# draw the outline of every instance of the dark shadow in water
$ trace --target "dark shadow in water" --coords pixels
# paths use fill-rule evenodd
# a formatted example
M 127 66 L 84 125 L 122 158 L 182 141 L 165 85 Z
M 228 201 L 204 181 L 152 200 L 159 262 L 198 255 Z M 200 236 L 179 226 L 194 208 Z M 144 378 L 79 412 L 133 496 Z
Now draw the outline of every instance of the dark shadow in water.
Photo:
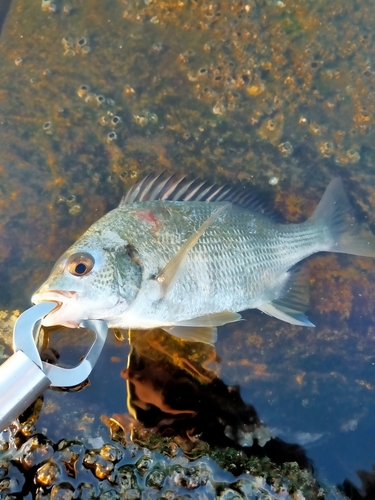
M 371 500 L 375 499 L 375 465 L 373 465 L 373 470 L 370 472 L 359 470 L 357 473 L 359 478 L 361 482 L 361 488 L 357 488 L 351 481 L 347 480 L 344 481 L 343 485 L 338 488 L 342 491 L 346 496 L 352 500 Z
M 11 3 L 12 0 L 4 0 L 0 1 L 0 37 L 1 35 L 2 29 L 6 19 Z
M 197 436 L 212 446 L 221 448 L 230 447 L 240 449 L 250 456 L 266 457 L 279 464 L 296 461 L 302 468 L 313 469 L 312 464 L 300 445 L 287 443 L 271 435 L 269 429 L 262 424 L 254 407 L 244 402 L 238 386 L 227 386 L 216 374 L 217 361 L 215 348 L 211 345 L 189 342 L 182 342 L 160 330 L 151 330 L 147 332 L 132 332 L 130 337 L 131 347 L 127 368 L 121 374 L 127 380 L 128 408 L 133 417 L 146 427 L 156 429 L 164 436 L 177 435 L 193 440 Z

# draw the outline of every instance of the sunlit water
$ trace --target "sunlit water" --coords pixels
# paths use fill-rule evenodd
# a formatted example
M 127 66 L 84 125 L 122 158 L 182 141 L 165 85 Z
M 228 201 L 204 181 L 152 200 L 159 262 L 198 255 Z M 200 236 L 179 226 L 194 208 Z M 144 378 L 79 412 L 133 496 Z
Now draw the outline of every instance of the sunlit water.
M 341 175 L 358 219 L 375 229 L 374 145 L 374 46 L 372 39 L 374 8 L 348 0 L 327 3 L 283 2 L 157 2 L 60 2 L 12 2 L 1 33 L 0 132 L 0 309 L 27 309 L 32 293 L 45 278 L 56 259 L 93 221 L 115 206 L 132 181 L 151 171 L 183 172 L 224 183 L 249 182 L 275 199 L 276 207 L 290 223 L 302 220 L 312 212 L 332 176 Z M 254 311 L 244 313 L 245 322 L 220 328 L 215 354 L 198 345 L 195 372 L 183 364 L 189 378 L 172 385 L 156 347 L 154 371 L 143 372 L 150 399 L 144 408 L 129 396 L 129 373 L 124 370 L 133 362 L 126 333 L 122 342 L 114 340 L 112 333 L 86 388 L 77 393 L 47 392 L 35 429 L 55 442 L 79 437 L 96 449 L 109 440 L 109 430 L 99 417 L 131 414 L 153 428 L 169 413 L 156 408 L 181 410 L 184 417 L 168 424 L 189 433 L 191 415 L 208 442 L 214 443 L 216 437 L 238 443 L 242 438 L 233 435 L 235 426 L 242 427 L 250 405 L 270 440 L 258 452 L 293 460 L 292 447 L 274 446 L 275 438 L 304 447 L 295 449 L 302 463 L 313 462 L 316 476 L 324 482 L 341 485 L 346 481 L 367 488 L 369 499 L 374 484 L 375 337 L 373 303 L 375 291 L 375 263 L 366 258 L 321 256 L 309 260 L 311 283 L 311 319 L 316 329 L 292 327 Z M 65 331 L 64 337 L 72 340 L 56 344 L 63 361 L 77 362 L 83 351 L 77 336 Z M 212 425 L 212 407 L 219 415 L 224 407 L 228 428 Z M 226 387 L 240 386 L 235 398 L 229 399 Z M 207 361 L 203 378 L 198 360 Z M 215 391 L 209 384 L 218 379 Z

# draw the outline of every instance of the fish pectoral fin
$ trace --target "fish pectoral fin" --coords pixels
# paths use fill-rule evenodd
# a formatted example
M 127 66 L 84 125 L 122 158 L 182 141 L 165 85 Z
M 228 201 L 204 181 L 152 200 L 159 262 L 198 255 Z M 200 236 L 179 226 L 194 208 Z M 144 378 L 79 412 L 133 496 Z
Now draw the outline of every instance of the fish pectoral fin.
M 177 323 L 170 327 L 163 327 L 164 330 L 175 336 L 186 340 L 205 343 L 213 345 L 217 339 L 217 326 L 221 326 L 225 324 L 241 320 L 242 319 L 240 314 L 228 311 L 212 314 L 194 318 Z
M 165 331 L 174 336 L 187 341 L 196 342 L 200 342 L 209 344 L 214 345 L 217 339 L 217 327 L 194 327 L 174 325 L 170 327 L 162 327 Z
M 199 239 L 209 226 L 211 226 L 222 212 L 231 207 L 231 203 L 225 203 L 211 214 L 209 218 L 205 220 L 195 233 L 191 235 L 178 252 L 172 258 L 160 273 L 156 276 L 155 280 L 161 285 L 161 297 L 165 296 L 174 283 L 177 277 L 179 269 L 180 269 L 189 251 L 195 246 Z
M 270 303 L 264 305 L 258 309 L 267 314 L 294 325 L 314 327 L 315 325 L 311 322 L 308 319 L 303 312 L 296 310 L 291 309 L 280 304 L 279 304 L 277 300 Z

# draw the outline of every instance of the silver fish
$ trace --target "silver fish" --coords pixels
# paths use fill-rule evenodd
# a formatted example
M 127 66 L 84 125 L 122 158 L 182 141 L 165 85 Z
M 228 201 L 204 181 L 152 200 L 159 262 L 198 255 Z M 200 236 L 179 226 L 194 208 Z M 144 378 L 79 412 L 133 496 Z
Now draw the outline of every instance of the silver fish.
M 109 327 L 141 329 L 160 327 L 181 338 L 212 343 L 216 340 L 216 327 L 240 319 L 239 311 L 254 308 L 295 325 L 314 326 L 304 314 L 308 307 L 308 278 L 296 264 L 315 252 L 339 252 L 371 257 L 375 257 L 375 236 L 355 223 L 340 179 L 332 180 L 319 204 L 310 218 L 301 224 L 281 224 L 266 215 L 257 197 L 244 190 L 209 185 L 205 183 L 160 174 L 150 176 L 136 184 L 122 201 L 120 205 L 93 224 L 57 261 L 48 278 L 32 298 L 32 302 L 55 301 L 58 306 L 43 319 L 44 326 L 61 325 L 72 327 L 87 319 L 103 319 Z

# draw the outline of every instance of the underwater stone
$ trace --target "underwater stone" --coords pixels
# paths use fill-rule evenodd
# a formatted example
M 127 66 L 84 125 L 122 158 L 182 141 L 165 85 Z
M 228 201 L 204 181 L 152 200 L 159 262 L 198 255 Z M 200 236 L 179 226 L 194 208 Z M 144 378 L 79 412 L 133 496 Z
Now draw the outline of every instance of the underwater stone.
M 97 95 L 96 98 L 96 100 L 99 106 L 101 106 L 105 101 L 105 97 L 102 95 Z
M 44 486 L 48 486 L 54 483 L 61 474 L 60 467 L 56 463 L 52 462 L 47 462 L 37 470 L 35 476 L 36 482 Z
M 106 479 L 112 472 L 114 468 L 114 464 L 112 462 L 105 460 L 100 457 L 97 457 L 96 459 L 94 471 L 95 476 L 99 479 Z
M 115 462 L 120 461 L 123 455 L 123 452 L 115 446 L 110 444 L 106 444 L 101 448 L 99 453 L 104 459 L 113 462 Z
M 151 456 L 149 455 L 143 455 L 136 463 L 136 467 L 137 471 L 142 477 L 152 468 L 153 464 L 153 460 Z
M 64 47 L 64 48 L 68 49 L 69 48 L 73 48 L 73 39 L 70 37 L 63 37 L 62 39 L 62 43 Z
M 166 475 L 164 471 L 162 470 L 161 466 L 157 464 L 151 471 L 148 475 L 146 481 L 146 486 L 161 489 L 165 480 Z
M 90 89 L 88 85 L 82 84 L 77 91 L 78 96 L 82 98 L 86 96 Z
M 121 117 L 120 117 L 116 115 L 112 118 L 111 123 L 116 126 L 117 125 L 122 122 Z
M 287 141 L 288 142 L 280 143 L 278 146 L 278 148 L 281 154 L 286 157 L 291 155 L 293 151 L 293 147 L 291 143 Z
M 24 476 L 37 488 L 32 497 L 41 500 L 50 498 L 61 500 L 79 498 L 87 500 L 95 498 L 105 499 L 178 498 L 208 498 L 237 498 L 273 500 L 275 493 L 286 500 L 307 498 L 313 500 L 325 497 L 325 492 L 309 472 L 300 468 L 296 462 L 286 463 L 281 467 L 271 463 L 268 458 L 249 457 L 239 449 L 213 450 L 209 453 L 217 457 L 214 464 L 211 458 L 203 457 L 191 462 L 187 457 L 180 454 L 181 450 L 173 440 L 159 436 L 160 443 L 155 447 L 155 434 L 152 430 L 148 435 L 142 433 L 143 437 L 138 445 L 129 441 L 124 447 L 118 443 L 106 443 L 99 449 L 86 449 L 82 442 L 63 440 L 54 444 L 41 435 L 32 438 L 20 448 L 12 460 L 0 462 L 0 498 L 4 489 L 8 495 L 20 492 L 24 484 Z M 218 467 L 226 470 L 237 469 L 238 478 L 218 479 Z M 253 435 L 262 447 L 262 440 L 269 437 L 269 429 L 262 428 Z M 26 452 L 34 455 L 25 465 L 22 456 Z M 177 448 L 177 452 L 172 459 L 170 452 L 172 442 Z M 74 477 L 74 483 L 65 480 L 66 474 L 70 477 Z M 151 451 L 148 446 L 149 438 L 153 447 Z M 163 447 L 168 443 L 168 448 Z
M 158 118 L 156 114 L 154 113 L 149 113 L 148 116 L 148 121 L 153 124 L 156 124 L 158 122 Z
M 76 215 L 81 212 L 82 208 L 79 204 L 77 204 L 73 205 L 69 210 L 69 213 L 72 215 Z
M 74 204 L 76 200 L 76 196 L 73 194 L 69 195 L 66 199 L 66 203 L 69 205 L 73 205 Z
M 268 182 L 269 182 L 270 185 L 274 186 L 278 184 L 279 180 L 279 178 L 275 176 L 274 176 L 270 178 Z
M 83 500 L 90 500 L 96 497 L 95 491 L 95 487 L 92 484 L 88 483 L 81 483 L 76 490 L 78 494 L 77 498 L 79 498 Z
M 159 54 L 162 51 L 163 47 L 162 43 L 159 43 L 157 42 L 153 44 L 151 48 L 151 52 L 155 54 Z
M 139 125 L 143 127 L 143 126 L 147 125 L 148 121 L 148 120 L 145 116 L 139 115 L 133 115 L 134 121 Z
M 324 141 L 324 142 L 319 143 L 319 150 L 322 155 L 327 158 L 333 155 L 334 153 L 334 145 L 333 143 L 328 141 Z
M 112 132 L 108 133 L 107 138 L 107 142 L 110 143 L 111 143 L 117 139 L 117 135 L 114 131 L 110 131 Z
M 135 93 L 134 87 L 133 89 L 130 85 L 125 85 L 124 89 L 124 93 L 127 95 L 134 95 Z
M 81 48 L 85 46 L 87 43 L 87 39 L 83 37 L 81 38 L 77 41 L 77 46 Z
M 42 0 L 41 7 L 43 11 L 49 11 L 50 6 L 51 4 L 51 0 Z
M 223 104 L 221 102 L 217 102 L 213 108 L 213 113 L 217 115 L 221 115 L 225 114 L 225 108 Z
M 63 482 L 58 485 L 54 485 L 52 488 L 50 495 L 50 499 L 53 500 L 70 500 L 73 498 L 74 494 L 74 490 L 73 486 L 69 483 Z
M 346 154 L 348 158 L 350 163 L 355 163 L 359 161 L 360 160 L 360 156 L 359 152 L 354 149 L 349 149 Z
M 48 121 L 43 124 L 43 130 L 44 130 L 46 134 L 51 135 L 52 133 L 52 123 L 49 121 Z
M 2 479 L 8 474 L 9 470 L 9 465 L 5 462 L 0 462 L 0 479 Z
M 96 173 L 92 176 L 92 180 L 94 184 L 99 184 L 100 180 L 101 179 L 100 174 Z

